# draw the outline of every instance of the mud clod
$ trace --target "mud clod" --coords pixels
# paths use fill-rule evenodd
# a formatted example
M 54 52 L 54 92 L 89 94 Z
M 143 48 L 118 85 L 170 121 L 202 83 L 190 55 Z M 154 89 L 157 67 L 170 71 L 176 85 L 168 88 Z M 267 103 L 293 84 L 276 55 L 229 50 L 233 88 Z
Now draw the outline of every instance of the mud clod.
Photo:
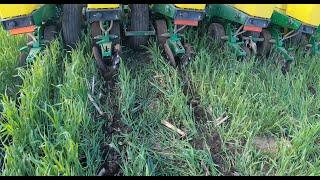
M 208 139 L 208 142 L 207 142 L 210 147 L 211 152 L 214 154 L 216 154 L 220 152 L 221 151 L 221 147 L 222 143 L 219 133 L 216 132 L 212 134 L 211 138 Z

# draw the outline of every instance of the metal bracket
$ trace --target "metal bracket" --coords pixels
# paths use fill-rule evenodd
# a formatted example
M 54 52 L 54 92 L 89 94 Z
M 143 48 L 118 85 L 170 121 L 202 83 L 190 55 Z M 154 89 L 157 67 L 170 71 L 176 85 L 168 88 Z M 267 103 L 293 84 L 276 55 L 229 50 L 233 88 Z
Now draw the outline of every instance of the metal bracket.
M 43 48 L 41 47 L 34 47 L 32 48 L 31 48 L 27 57 L 26 60 L 27 63 L 30 63 L 34 61 L 37 55 L 39 55 Z
M 154 26 L 151 23 L 150 26 L 150 30 L 148 31 L 128 31 L 128 29 L 126 25 L 124 25 L 124 28 L 125 36 L 152 36 L 156 34 Z
M 173 34 L 167 41 L 168 44 L 170 49 L 171 49 L 174 55 L 174 56 L 178 56 L 179 58 L 183 56 L 186 52 L 184 47 L 183 46 L 181 42 L 181 39 L 178 34 Z
M 317 38 L 315 37 L 317 36 L 312 36 L 310 37 L 311 49 L 311 54 L 314 55 L 319 54 L 319 43 Z
M 288 49 L 287 51 L 284 47 L 283 39 L 284 41 L 285 37 L 284 39 L 281 34 L 277 29 L 273 28 L 272 29 L 271 27 L 270 32 L 272 36 L 275 41 L 275 47 L 276 51 L 277 51 L 284 57 L 286 61 L 293 61 L 294 59 L 294 57 L 293 56 L 289 54 L 289 51 L 293 49 Z
M 29 46 L 28 45 L 21 48 L 20 47 L 20 51 L 23 51 L 28 52 L 28 55 L 26 59 L 26 62 L 29 63 L 33 62 L 38 54 L 42 51 L 45 44 L 42 43 L 43 39 L 43 35 L 44 25 L 37 27 L 36 31 L 33 33 L 32 38 L 33 36 L 33 40 L 30 44 L 31 47 L 29 53 L 28 50 Z
M 238 56 L 242 57 L 247 55 L 247 54 L 241 47 L 241 45 L 245 42 L 239 42 L 239 38 L 236 36 L 234 35 L 240 32 L 239 31 L 241 30 L 241 26 L 236 32 L 233 32 L 233 29 L 231 24 L 229 22 L 226 26 L 226 33 L 228 37 L 228 39 L 227 43 L 231 49 L 233 49 L 236 54 L 236 56 Z

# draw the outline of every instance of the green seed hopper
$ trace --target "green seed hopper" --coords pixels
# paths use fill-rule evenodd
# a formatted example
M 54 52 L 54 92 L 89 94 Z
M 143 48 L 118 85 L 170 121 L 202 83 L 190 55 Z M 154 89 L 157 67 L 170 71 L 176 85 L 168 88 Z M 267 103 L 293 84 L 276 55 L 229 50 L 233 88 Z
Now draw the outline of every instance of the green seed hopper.
M 142 45 L 147 46 L 149 36 L 155 35 L 155 29 L 149 21 L 149 4 L 131 4 L 127 5 L 115 4 L 88 4 L 84 11 L 86 19 L 86 23 L 90 25 L 93 39 L 93 53 L 96 61 L 105 78 L 110 79 L 117 68 L 121 57 L 121 41 L 124 37 L 128 38 L 129 45 L 133 49 L 138 50 Z
M 193 53 L 192 46 L 184 41 L 181 33 L 184 28 L 188 26 L 198 26 L 199 21 L 201 21 L 204 15 L 205 9 L 206 4 L 152 4 L 151 6 L 152 18 L 155 22 L 157 37 L 159 44 L 163 47 L 168 59 L 169 59 L 171 65 L 176 66 L 178 62 L 185 66 L 192 58 Z
M 264 40 L 264 39 L 260 37 L 260 33 L 269 26 L 271 16 L 275 5 L 269 4 L 261 5 L 263 4 L 208 4 L 206 11 L 206 21 L 209 21 L 210 25 L 208 31 L 209 35 L 213 38 L 220 43 L 225 43 L 235 52 L 238 57 L 248 57 L 253 54 L 258 54 L 261 50 L 257 44 L 261 44 Z
M 59 5 L 51 4 L 39 5 L 41 4 L 7 4 L 5 5 L 0 5 L 1 22 L 5 30 L 9 31 L 11 35 L 28 34 L 28 44 L 20 49 L 21 53 L 20 58 L 20 65 L 22 65 L 26 62 L 32 62 L 37 54 L 39 54 L 46 44 L 54 39 L 55 34 L 57 30 L 56 26 L 58 17 L 60 16 L 61 8 Z
M 298 20 L 302 23 L 302 25 L 298 31 L 298 37 L 303 37 L 301 38 L 294 38 L 299 40 L 301 41 L 295 41 L 294 43 L 298 44 L 299 43 L 302 47 L 313 55 L 315 55 L 319 53 L 319 37 L 318 39 L 319 33 L 320 15 L 319 11 L 320 9 L 320 5 L 318 4 L 287 4 L 285 10 L 286 8 L 286 14 L 291 17 L 292 17 Z
M 283 56 L 285 62 L 282 68 L 282 72 L 285 73 L 289 71 L 291 62 L 295 59 L 294 56 L 295 51 L 301 47 L 309 51 L 313 54 L 317 54 L 319 52 L 318 48 L 319 42 L 318 38 L 319 34 L 319 30 L 318 26 L 320 23 L 320 14 L 315 11 L 319 9 L 318 5 L 305 5 L 301 4 L 297 5 L 291 4 L 278 4 L 275 8 L 271 18 L 271 22 L 269 28 L 262 33 L 263 38 L 268 39 L 273 39 L 265 43 L 265 52 L 269 53 L 272 47 L 278 52 Z
M 35 58 L 51 41 L 55 39 L 61 28 L 64 41 L 67 46 L 74 46 L 80 38 L 81 32 L 80 23 L 76 24 L 77 20 L 81 18 L 81 12 L 82 4 L 4 4 L 0 6 L 0 16 L 2 25 L 11 35 L 26 34 L 28 35 L 28 41 L 27 45 L 21 48 L 20 61 L 20 65 L 27 63 L 33 62 Z

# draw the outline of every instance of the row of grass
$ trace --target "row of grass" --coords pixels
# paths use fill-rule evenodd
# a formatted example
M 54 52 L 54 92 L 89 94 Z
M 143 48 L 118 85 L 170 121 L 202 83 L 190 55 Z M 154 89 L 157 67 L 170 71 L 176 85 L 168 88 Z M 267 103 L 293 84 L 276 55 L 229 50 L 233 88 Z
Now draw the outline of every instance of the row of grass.
M 58 39 L 48 47 L 48 52 L 41 56 L 29 67 L 22 71 L 20 75 L 23 80 L 23 84 L 20 90 L 21 95 L 19 105 L 12 99 L 5 95 L 2 101 L 4 108 L 2 115 L 3 119 L 1 122 L 1 141 L 4 146 L 5 155 L 2 170 L 2 175 L 95 175 L 100 167 L 103 157 L 100 149 L 100 145 L 104 137 L 101 130 L 102 121 L 96 121 L 94 117 L 94 110 L 92 104 L 88 101 L 89 83 L 90 79 L 97 74 L 91 57 L 87 53 L 86 45 L 90 43 L 86 41 L 79 46 L 77 50 L 71 52 L 68 56 L 64 56 L 64 52 Z
M 0 31 L 0 35 L 1 39 L 0 44 L 0 55 L 1 53 L 0 60 L 0 97 L 2 97 L 2 93 L 12 97 L 15 97 L 17 92 L 19 88 L 19 84 L 21 84 L 21 80 L 17 77 L 18 71 L 17 67 L 19 59 L 19 47 L 20 47 L 25 43 L 25 39 L 21 36 L 17 36 L 11 37 L 1 26 Z M 0 149 L 0 167 L 3 163 L 4 152 Z M 3 108 L 1 102 L 0 105 L 0 110 L 1 112 Z M 2 121 L 2 118 L 0 114 L 0 121 Z M 0 148 L 1 148 L 3 147 L 0 144 Z
M 162 56 L 159 48 L 153 43 L 149 48 L 152 63 L 145 60 L 147 55 L 140 57 L 130 56 L 120 67 L 117 100 L 121 114 L 121 121 L 132 128 L 132 131 L 113 136 L 112 143 L 121 155 L 122 162 L 121 167 L 124 175 L 270 175 L 319 175 L 319 131 L 320 126 L 319 119 L 319 99 L 316 94 L 319 90 L 320 84 L 320 66 L 317 57 L 304 56 L 299 52 L 289 75 L 285 76 L 281 73 L 278 56 L 272 56 L 267 59 L 252 58 L 244 62 L 239 61 L 226 49 L 216 46 L 209 38 L 205 38 L 196 31 L 187 34 L 187 40 L 195 46 L 196 57 L 194 61 L 182 72 L 170 67 Z M 276 152 L 264 151 L 256 147 L 253 141 L 257 138 L 270 138 L 275 140 Z M 188 134 L 186 138 L 182 138 L 175 132 L 169 130 L 160 122 L 164 120 L 168 121 Z M 195 117 L 194 110 L 188 100 L 198 98 L 200 109 L 206 112 L 200 117 Z M 221 139 L 221 148 L 217 152 L 211 139 L 217 132 Z M 222 116 L 228 116 L 228 120 L 221 124 L 217 124 L 216 119 Z M 183 93 L 186 86 L 191 89 L 188 94 Z
M 17 89 L 19 88 L 16 86 L 22 82 L 16 76 L 18 72 L 17 67 L 19 59 L 19 49 L 26 41 L 24 37 L 22 36 L 13 36 L 9 35 L 7 31 L 3 30 L 2 26 L 0 29 L 0 35 L 1 39 L 0 44 L 0 55 L 1 53 L 0 60 L 0 93 L 3 94 L 7 93 L 7 94 L 12 96 L 15 95 Z M 0 104 L 0 108 L 1 110 L 1 106 Z
M 320 65 L 318 61 L 319 56 L 304 56 L 300 53 L 297 54 L 296 62 L 287 76 L 283 76 L 278 65 L 274 62 L 278 60 L 272 57 L 263 61 L 259 59 L 251 59 L 245 63 L 236 61 L 232 57 L 228 58 L 221 58 L 221 55 L 215 55 L 218 49 L 203 48 L 202 44 L 207 43 L 205 40 L 194 42 L 199 55 L 195 62 L 191 65 L 188 73 L 192 80 L 193 86 L 201 97 L 201 101 L 204 107 L 212 110 L 212 116 L 217 118 L 225 112 L 231 117 L 228 122 L 221 126 L 215 128 L 222 137 L 224 143 L 222 155 L 226 158 L 226 162 L 235 168 L 238 173 L 245 175 L 319 175 L 320 164 L 318 159 L 320 146 L 319 141 L 320 125 L 319 120 L 320 108 L 320 102 L 317 96 L 320 86 Z M 257 137 L 271 137 L 275 139 L 278 149 L 277 153 L 267 152 L 262 152 L 253 146 L 253 140 Z M 240 149 L 240 152 L 232 152 L 228 146 L 229 142 L 236 142 L 233 148 Z
M 186 69 L 178 70 L 168 65 L 156 43 L 151 43 L 146 54 L 127 52 L 128 56 L 121 63 L 115 88 L 111 91 L 104 89 L 90 55 L 89 40 L 87 39 L 69 56 L 65 57 L 58 42 L 54 43 L 49 50 L 49 54 L 39 58 L 31 68 L 24 71 L 20 75 L 23 81 L 19 106 L 7 96 L 3 97 L 4 110 L 2 114 L 4 118 L 1 122 L 1 140 L 4 145 L 5 161 L 2 169 L 3 175 L 94 175 L 98 173 L 104 160 L 110 164 L 113 154 L 105 154 L 102 148 L 107 146 L 119 154 L 120 170 L 122 175 L 299 175 L 319 175 L 320 163 L 318 156 L 320 151 L 319 136 L 320 129 L 319 116 L 320 103 L 317 94 L 320 84 L 318 57 L 305 57 L 298 53 L 296 62 L 289 75 L 283 76 L 277 63 L 277 57 L 273 56 L 263 61 L 257 58 L 253 58 L 241 63 L 226 49 L 216 46 L 209 38 L 203 37 L 202 32 L 192 31 L 186 33 L 186 40 L 195 46 L 196 57 Z M 275 139 L 277 149 L 273 152 L 263 151 L 254 145 L 254 140 L 258 137 L 266 137 Z M 104 123 L 111 127 L 113 123 L 124 124 L 114 128 L 118 132 L 106 138 L 102 127 Z M 96 110 L 87 98 L 88 92 L 93 96 L 97 104 L 107 115 L 98 118 Z M 176 132 L 169 129 L 162 124 L 164 119 L 188 134 L 184 139 Z M 228 116 L 227 120 L 219 125 L 216 121 L 220 116 Z M 114 118 L 115 114 L 119 114 L 120 118 Z

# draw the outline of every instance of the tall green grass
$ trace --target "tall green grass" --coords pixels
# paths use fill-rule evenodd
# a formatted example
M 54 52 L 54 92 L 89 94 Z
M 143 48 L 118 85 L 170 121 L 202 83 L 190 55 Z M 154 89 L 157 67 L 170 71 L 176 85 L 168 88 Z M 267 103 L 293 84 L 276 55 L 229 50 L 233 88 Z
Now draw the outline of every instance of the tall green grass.
M 20 83 L 19 78 L 16 77 L 17 73 L 18 73 L 17 68 L 19 61 L 19 48 L 23 46 L 26 41 L 25 37 L 23 36 L 15 36 L 9 35 L 7 31 L 5 31 L 1 26 L 0 31 L 0 35 L 1 39 L 0 44 L 0 83 L 0 93 L 2 94 L 6 93 L 9 95 L 15 95 L 17 87 L 16 86 Z M 1 106 L 0 104 L 0 108 L 1 110 Z
M 319 137 L 319 99 L 310 90 L 311 84 L 318 93 L 320 82 L 318 57 L 306 57 L 299 55 L 288 76 L 283 76 L 274 56 L 264 60 L 257 58 L 252 58 L 246 61 L 239 61 L 227 49 L 219 47 L 207 37 L 203 37 L 199 31 L 192 31 L 187 34 L 187 41 L 195 45 L 196 58 L 184 71 L 180 72 L 169 66 L 165 59 L 161 56 L 161 51 L 153 42 L 149 48 L 152 63 L 145 60 L 149 55 L 131 57 L 120 66 L 118 89 L 118 102 L 121 115 L 121 121 L 132 128 L 131 132 L 124 131 L 119 135 L 115 135 L 112 140 L 121 155 L 122 162 L 121 166 L 124 175 L 203 175 L 207 174 L 214 175 L 319 175 L 319 169 Z M 253 144 L 256 137 L 270 137 L 275 139 L 277 149 L 275 153 L 262 151 Z M 181 138 L 177 133 L 170 130 L 160 123 L 163 119 L 168 121 L 188 134 L 186 139 Z M 205 111 L 205 115 L 199 118 L 193 114 L 194 110 L 188 101 L 199 97 L 199 107 Z M 221 148 L 219 152 L 214 152 L 210 138 L 217 133 L 221 136 Z M 216 119 L 227 114 L 228 120 L 218 126 Z M 190 91 L 186 94 L 182 93 L 189 82 Z M 189 77 L 189 81 L 185 81 L 185 77 Z
M 89 88 L 87 81 L 93 77 L 96 73 L 93 61 L 90 56 L 85 55 L 87 40 L 67 57 L 64 56 L 64 51 L 57 40 L 49 47 L 49 53 L 38 58 L 30 68 L 22 72 L 21 76 L 23 80 L 23 84 L 21 90 L 21 102 L 18 108 L 14 101 L 5 96 L 3 99 L 4 109 L 3 116 L 5 120 L 1 122 L 1 138 L 4 145 L 5 155 L 3 170 L 3 175 L 95 175 L 103 159 L 99 148 L 103 137 L 101 126 L 103 122 L 95 120 L 92 106 L 87 99 L 87 95 Z
M 17 92 L 19 88 L 19 84 L 21 84 L 21 79 L 17 76 L 18 72 L 17 67 L 19 59 L 19 48 L 25 43 L 25 39 L 21 36 L 13 36 L 9 35 L 1 26 L 0 31 L 0 35 L 1 39 L 0 44 L 0 95 L 1 98 L 3 94 L 9 95 L 7 96 L 15 97 Z M 0 166 L 2 165 L 3 159 L 4 154 L 2 150 L 0 150 Z M 0 111 L 2 111 L 3 107 L 1 103 L 0 104 Z M 2 121 L 2 117 L 0 115 L 0 121 Z M 1 144 L 0 148 L 2 148 Z
M 193 44 L 200 44 L 196 47 L 198 54 L 197 58 L 190 68 L 188 73 L 192 79 L 193 86 L 201 97 L 201 101 L 206 108 L 212 110 L 212 116 L 216 118 L 226 112 L 230 118 L 227 123 L 217 127 L 209 126 L 210 131 L 218 131 L 224 141 L 223 150 L 220 154 L 224 156 L 228 166 L 235 168 L 238 173 L 246 175 L 319 175 L 319 163 L 318 158 L 313 158 L 319 155 L 319 151 L 320 146 L 317 140 L 319 136 L 319 98 L 310 91 L 310 85 L 318 94 L 320 79 L 320 66 L 317 59 L 320 57 L 303 57 L 300 53 L 297 57 L 296 63 L 292 68 L 288 77 L 281 74 L 280 67 L 275 65 L 275 59 L 267 59 L 263 62 L 259 59 L 252 59 L 247 62 L 238 62 L 231 58 L 227 61 L 221 59 L 221 54 L 216 54 L 217 46 L 210 49 L 205 49 L 200 45 L 208 43 L 205 38 L 202 40 L 194 41 Z M 279 150 L 277 153 L 265 153 L 260 151 L 253 146 L 252 140 L 258 136 L 275 137 Z M 230 151 L 230 143 L 234 143 L 233 148 L 241 151 L 235 152 Z
M 170 66 L 156 43 L 152 42 L 144 54 L 125 51 L 120 67 L 115 87 L 109 88 L 102 82 L 91 55 L 90 44 L 88 37 L 70 54 L 65 55 L 59 42 L 53 43 L 49 49 L 49 54 L 40 57 L 31 68 L 20 71 L 23 82 L 21 89 L 20 106 L 16 105 L 15 99 L 5 95 L 2 101 L 4 109 L 2 115 L 0 135 L 5 154 L 2 175 L 96 175 L 105 162 L 111 166 L 115 153 L 105 153 L 111 149 L 119 154 L 120 174 L 127 175 L 301 175 L 319 175 L 320 163 L 319 158 L 320 106 L 319 95 L 320 79 L 318 57 L 303 56 L 298 54 L 296 62 L 287 76 L 283 76 L 274 56 L 267 59 L 252 58 L 245 61 L 239 61 L 225 48 L 219 47 L 201 31 L 186 31 L 186 41 L 194 45 L 196 54 L 195 59 L 184 69 L 178 70 Z M 257 137 L 269 137 L 276 141 L 276 152 L 263 151 L 255 146 L 254 142 Z M 169 129 L 161 123 L 164 119 L 188 134 L 184 139 L 176 132 Z M 88 99 L 87 94 L 92 95 L 98 106 L 107 114 L 101 117 Z M 224 116 L 229 116 L 225 122 L 218 124 L 216 120 Z M 217 139 L 212 138 L 218 135 L 221 139 L 221 149 Z M 109 128 L 113 129 L 113 134 L 103 131 Z M 95 87 L 92 93 L 93 78 Z

